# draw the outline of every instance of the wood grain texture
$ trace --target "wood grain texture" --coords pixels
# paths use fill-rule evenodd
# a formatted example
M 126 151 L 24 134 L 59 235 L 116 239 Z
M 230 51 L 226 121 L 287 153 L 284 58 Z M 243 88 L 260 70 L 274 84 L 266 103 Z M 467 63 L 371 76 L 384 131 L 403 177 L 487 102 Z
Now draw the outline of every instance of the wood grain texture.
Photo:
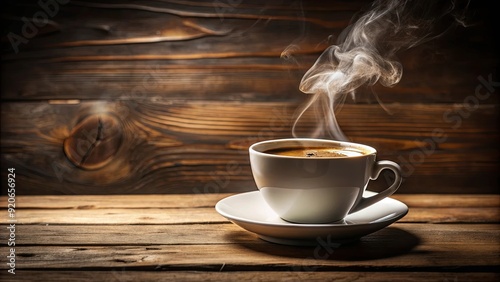
M 425 223 L 410 214 L 388 227 L 363 237 L 358 241 L 342 245 L 326 246 L 318 242 L 318 246 L 300 247 L 271 244 L 227 221 L 211 222 L 198 218 L 199 213 L 216 214 L 212 206 L 209 212 L 204 206 L 229 194 L 210 195 L 160 195 L 158 201 L 152 201 L 153 208 L 141 208 L 139 203 L 127 208 L 110 208 L 126 206 L 132 199 L 142 204 L 152 199 L 153 195 L 85 196 L 21 196 L 17 199 L 27 205 L 16 210 L 16 218 L 20 220 L 16 225 L 16 280 L 24 281 L 41 280 L 60 281 L 85 280 L 128 281 L 137 280 L 146 281 L 159 280 L 194 281 L 203 280 L 232 281 L 236 278 L 263 281 L 286 279 L 293 280 L 324 281 L 332 278 L 351 281 L 362 280 L 386 281 L 394 279 L 400 281 L 442 281 L 446 279 L 472 281 L 495 281 L 498 277 L 500 226 L 500 214 L 496 214 L 493 222 L 488 222 L 489 209 L 498 209 L 499 195 L 398 195 L 410 203 L 410 210 L 423 210 L 422 214 L 433 214 L 439 217 L 459 214 L 457 208 L 488 211 L 464 224 L 457 218 L 445 224 Z M 167 212 L 162 216 L 168 220 L 170 211 L 185 222 L 151 224 L 146 217 L 142 223 L 130 224 L 117 217 L 105 224 L 96 224 L 95 218 L 88 216 L 90 211 L 132 217 L 148 211 L 162 210 Z M 30 223 L 22 219 L 21 212 L 52 213 L 43 221 Z M 71 218 L 76 219 L 65 224 L 48 224 Z M 80 211 L 84 216 L 80 219 L 70 211 Z M 9 253 L 8 247 L 2 246 L 0 252 Z M 0 269 L 5 272 L 9 266 L 3 263 Z M 485 200 L 485 208 L 478 204 Z
M 245 99 L 245 94 L 259 100 L 276 99 L 294 99 L 299 96 L 298 85 L 300 78 L 327 46 L 333 43 L 355 14 L 368 7 L 370 1 L 356 1 L 341 4 L 329 1 L 281 3 L 274 4 L 238 2 L 232 5 L 215 2 L 193 2 L 151 1 L 146 4 L 129 3 L 72 1 L 67 5 L 61 5 L 59 13 L 28 42 L 20 45 L 21 52 L 4 54 L 2 93 L 4 99 L 126 99 L 165 97 L 193 99 Z M 486 76 L 495 72 L 498 61 L 489 25 L 488 7 L 477 6 L 471 21 L 477 23 L 466 28 L 457 28 L 439 40 L 398 54 L 406 71 L 400 84 L 393 89 L 375 88 L 381 100 L 387 102 L 460 102 L 476 90 L 478 76 Z M 12 32 L 20 34 L 22 30 L 19 7 L 15 6 L 5 14 Z M 27 16 L 33 15 L 39 8 L 31 3 L 19 4 Z M 357 98 L 358 102 L 375 102 L 373 95 L 365 93 Z
M 74 224 L 56 225 L 32 225 L 24 224 L 17 226 L 17 231 L 24 235 L 15 242 L 21 245 L 47 245 L 48 241 L 51 246 L 77 246 L 84 242 L 89 246 L 118 246 L 123 245 L 132 246 L 148 244 L 153 245 L 191 245 L 200 244 L 200 233 L 204 236 L 203 243 L 208 245 L 217 244 L 252 243 L 259 243 L 255 234 L 247 232 L 233 224 L 223 223 L 216 223 L 208 224 L 194 223 L 187 225 L 151 225 L 146 223 L 133 226 L 117 224 L 105 225 L 81 224 L 75 222 Z M 459 244 L 473 239 L 472 245 L 480 241 L 484 244 L 491 244 L 500 238 L 499 224 L 427 224 L 406 222 L 391 224 L 391 228 L 402 230 L 419 238 L 428 240 L 438 246 L 444 237 L 447 244 Z M 384 242 L 388 240 L 383 238 L 387 233 L 379 232 L 362 238 L 365 242 L 379 241 Z M 135 229 L 145 232 L 129 232 Z M 236 234 L 239 236 L 226 236 L 229 234 Z
M 132 196 L 108 196 L 107 200 L 100 199 L 101 196 L 65 196 L 43 197 L 33 196 L 29 197 L 19 196 L 16 201 L 17 206 L 16 219 L 19 224 L 31 224 L 66 225 L 70 224 L 93 225 L 123 224 L 127 225 L 204 224 L 212 224 L 229 223 L 226 219 L 216 213 L 214 207 L 217 202 L 229 194 L 197 194 L 195 195 L 166 195 L 153 200 L 149 203 L 153 195 L 149 196 L 138 195 Z M 411 195 L 396 195 L 410 207 L 409 213 L 399 222 L 410 223 L 500 223 L 500 211 L 498 207 L 500 200 L 497 195 L 462 196 L 430 195 L 417 196 Z M 0 219 L 3 224 L 8 223 L 8 218 Z M 7 201 L 6 197 L 2 197 L 3 202 Z M 449 204 L 450 200 L 457 204 Z
M 402 237 L 391 244 L 384 244 L 379 240 L 365 241 L 335 249 L 327 259 L 316 259 L 312 256 L 315 248 L 291 248 L 287 246 L 275 246 L 269 249 L 269 243 L 256 239 L 254 243 L 224 244 L 202 244 L 196 247 L 192 245 L 116 246 L 79 247 L 67 246 L 52 246 L 48 249 L 37 246 L 26 246 L 19 250 L 19 257 L 23 258 L 23 268 L 30 269 L 56 268 L 61 269 L 105 269 L 125 267 L 133 267 L 148 270 L 161 269 L 218 270 L 223 266 L 227 270 L 245 270 L 256 268 L 264 270 L 291 269 L 305 267 L 327 271 L 376 268 L 387 271 L 386 266 L 408 271 L 429 270 L 433 271 L 446 270 L 453 266 L 455 271 L 465 271 L 469 270 L 494 272 L 499 262 L 498 254 L 491 248 L 493 241 L 470 240 L 466 245 L 470 248 L 464 248 L 462 242 L 455 244 L 434 244 L 416 245 L 419 239 L 401 229 L 387 228 L 382 231 L 394 238 L 395 233 Z M 238 232 L 229 234 L 233 238 L 245 233 Z M 6 248 L 1 246 L 0 251 L 6 253 Z M 0 269 L 5 270 L 8 265 L 1 265 Z M 432 236 L 420 239 L 431 240 Z M 428 261 L 433 260 L 432 267 Z M 449 258 L 454 258 L 451 264 Z M 426 253 L 425 257 L 420 253 Z
M 119 149 L 122 143 L 122 130 L 117 118 L 107 115 L 99 114 L 88 117 L 76 124 L 69 136 L 64 141 L 63 145 L 65 155 L 72 164 L 80 168 L 90 170 L 98 169 L 109 163 Z
M 57 217 L 63 210 L 22 210 L 17 212 L 17 219 L 19 224 L 89 224 L 93 225 L 110 224 L 129 224 L 133 225 L 148 224 L 182 224 L 205 223 L 222 223 L 228 221 L 215 212 L 213 207 L 207 208 L 165 209 L 143 209 L 131 210 L 127 209 L 71 210 L 64 210 L 65 217 Z M 499 222 L 500 210 L 496 207 L 494 208 L 412 208 L 406 216 L 400 222 L 454 223 L 471 223 L 475 222 L 484 223 L 494 223 Z M 7 223 L 7 219 L 1 219 L 1 223 Z
M 369 7 L 371 1 L 294 1 L 290 3 L 258 1 L 142 1 L 73 1 L 59 6 L 44 25 L 32 19 L 42 9 L 36 2 L 16 1 L 6 6 L 1 16 L 5 24 L 2 43 L 1 74 L 1 174 L 5 176 L 6 167 L 16 167 L 19 177 L 18 186 L 22 194 L 78 194 L 211 193 L 248 191 L 255 189 L 245 152 L 249 144 L 259 140 L 291 136 L 291 124 L 294 113 L 307 97 L 298 90 L 300 79 L 325 48 L 336 40 L 354 16 Z M 400 193 L 498 193 L 499 150 L 498 85 L 498 54 L 491 6 L 475 3 L 470 5 L 472 26 L 453 29 L 431 42 L 396 54 L 405 68 L 401 83 L 390 89 L 376 85 L 373 89 L 361 88 L 353 99 L 348 98 L 339 118 L 341 127 L 352 140 L 376 146 L 380 156 L 402 164 L 406 178 Z M 72 136 L 86 119 L 100 115 L 109 115 L 116 119 L 116 134 L 105 146 L 91 147 L 97 143 L 87 134 Z M 307 117 L 298 132 L 305 137 L 316 121 Z M 27 38 L 15 46 L 7 39 L 10 32 Z M 387 176 L 372 184 L 371 190 L 383 189 Z M 65 140 L 86 144 L 73 149 Z M 37 30 L 25 37 L 29 24 Z
M 106 281 L 190 281 L 226 281 L 231 282 L 236 281 L 326 281 L 330 280 L 335 281 L 371 281 L 375 282 L 398 281 L 403 282 L 414 281 L 418 281 L 416 278 L 426 281 L 496 281 L 500 278 L 500 274 L 496 273 L 475 272 L 471 273 L 457 272 L 399 272 L 395 271 L 387 272 L 382 272 L 322 271 L 307 271 L 309 270 L 284 272 L 285 271 L 224 271 L 223 267 L 220 272 L 212 271 L 163 271 L 159 270 L 154 272 L 144 271 L 134 271 L 123 268 L 118 268 L 108 271 L 90 271 L 78 272 L 65 270 L 51 271 L 43 271 L 25 270 L 16 275 L 16 281 L 31 281 L 35 280 L 52 281 L 79 281 L 83 280 Z
M 249 166 L 247 148 L 252 143 L 264 139 L 290 137 L 291 118 L 298 104 L 277 102 L 243 103 L 158 101 L 153 103 L 82 101 L 76 104 L 52 104 L 40 102 L 1 105 L 4 116 L 2 127 L 3 167 L 16 167 L 18 175 L 18 187 L 26 194 L 105 194 L 138 193 L 217 193 L 237 191 L 249 191 L 255 189 Z M 480 110 L 472 111 L 467 118 L 460 118 L 461 105 L 450 106 L 437 104 L 429 105 L 396 104 L 387 106 L 390 114 L 377 105 L 346 105 L 340 113 L 339 122 L 353 141 L 371 145 L 378 149 L 378 159 L 392 159 L 401 164 L 406 179 L 399 192 L 443 193 L 451 186 L 455 192 L 470 193 L 497 193 L 498 150 L 499 136 L 496 127 L 497 107 L 490 105 L 480 106 Z M 63 151 L 63 145 L 79 122 L 91 116 L 103 114 L 117 117 L 117 126 L 123 136 L 122 145 L 117 149 L 112 161 L 98 170 L 82 170 L 70 162 Z M 299 126 L 299 133 L 305 134 L 315 123 L 310 115 Z M 386 181 L 384 176 L 373 188 L 383 187 Z M 447 119 L 445 113 L 461 121 Z M 83 141 L 94 142 L 93 138 Z
M 101 196 L 83 195 L 76 195 L 54 196 L 46 195 L 38 196 L 18 196 L 18 207 L 24 209 L 103 209 L 118 208 L 137 209 L 156 208 L 165 209 L 169 208 L 206 207 L 214 207 L 217 202 L 234 194 L 207 194 L 203 193 L 195 196 L 188 194 L 166 195 L 159 194 L 153 195 L 140 195 L 140 201 L 137 195 L 116 195 L 105 197 Z M 403 202 L 412 208 L 422 207 L 431 208 L 492 208 L 500 206 L 500 196 L 496 195 L 487 195 L 453 194 L 449 195 L 429 194 L 404 194 L 396 193 L 390 197 Z M 6 201 L 6 197 L 0 197 L 0 201 Z

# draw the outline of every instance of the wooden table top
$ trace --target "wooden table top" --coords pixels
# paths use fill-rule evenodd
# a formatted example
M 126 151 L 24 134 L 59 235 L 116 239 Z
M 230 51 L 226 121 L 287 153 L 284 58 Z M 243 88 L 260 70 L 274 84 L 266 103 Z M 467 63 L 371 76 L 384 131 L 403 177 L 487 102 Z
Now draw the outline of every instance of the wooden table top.
M 321 258 L 314 255 L 315 247 L 300 247 L 271 244 L 230 222 L 216 212 L 213 205 L 231 194 L 200 194 L 196 195 L 128 195 L 104 196 L 16 196 L 15 217 L 1 216 L 2 234 L 14 223 L 15 246 L 7 246 L 8 235 L 2 235 L 1 260 L 1 281 L 66 281 L 70 280 L 115 281 L 191 281 L 195 280 L 226 281 L 250 280 L 255 281 L 322 281 L 326 280 L 363 281 L 498 281 L 500 261 L 500 195 L 396 195 L 392 196 L 410 206 L 409 213 L 399 221 L 358 241 L 335 248 Z M 15 248 L 15 274 L 9 273 L 8 255 Z M 1 201 L 7 205 L 8 198 L 2 196 Z

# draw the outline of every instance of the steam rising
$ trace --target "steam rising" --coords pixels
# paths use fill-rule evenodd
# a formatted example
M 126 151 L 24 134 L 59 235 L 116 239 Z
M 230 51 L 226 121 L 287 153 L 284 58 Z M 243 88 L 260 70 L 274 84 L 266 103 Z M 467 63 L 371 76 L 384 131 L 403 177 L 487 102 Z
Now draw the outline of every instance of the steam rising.
M 302 92 L 313 95 L 299 112 L 293 128 L 293 135 L 297 138 L 295 130 L 298 121 L 308 109 L 313 108 L 319 122 L 316 128 L 312 133 L 312 138 L 327 134 L 339 140 L 348 140 L 340 128 L 335 117 L 335 112 L 343 105 L 347 95 L 352 95 L 354 100 L 356 90 L 361 86 L 372 86 L 378 82 L 387 87 L 392 87 L 400 81 L 403 73 L 403 68 L 396 58 L 396 53 L 402 49 L 407 49 L 437 37 L 441 35 L 445 30 L 438 32 L 431 30 L 437 23 L 446 18 L 452 19 L 454 23 L 463 24 L 463 19 L 456 14 L 454 3 L 448 3 L 444 6 L 442 1 L 411 1 L 391 0 L 387 1 L 375 1 L 370 10 L 364 14 L 360 16 L 358 20 L 343 31 L 338 38 L 338 44 L 330 46 L 322 53 L 315 63 L 305 74 L 300 83 L 299 88 Z M 448 22 L 444 27 L 451 28 Z

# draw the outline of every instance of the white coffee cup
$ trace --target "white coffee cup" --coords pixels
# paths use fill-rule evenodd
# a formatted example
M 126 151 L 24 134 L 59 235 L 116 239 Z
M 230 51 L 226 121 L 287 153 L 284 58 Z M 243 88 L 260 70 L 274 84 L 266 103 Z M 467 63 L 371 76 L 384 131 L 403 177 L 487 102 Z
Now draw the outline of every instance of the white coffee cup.
M 304 138 L 292 138 L 263 141 L 253 144 L 249 149 L 251 168 L 255 182 L 263 198 L 274 211 L 284 220 L 296 223 L 330 223 L 343 220 L 348 214 L 356 212 L 369 206 L 393 194 L 399 187 L 402 181 L 400 165 L 388 160 L 376 161 L 376 150 L 367 145 L 329 140 Z M 363 195 L 369 181 L 377 178 L 383 169 L 393 170 L 395 177 L 394 181 L 386 190 L 365 199 Z M 303 148 L 309 150 L 315 150 L 323 148 L 335 151 L 345 156 L 338 157 L 328 156 L 324 157 L 292 156 L 281 155 L 268 151 L 286 149 L 298 149 Z

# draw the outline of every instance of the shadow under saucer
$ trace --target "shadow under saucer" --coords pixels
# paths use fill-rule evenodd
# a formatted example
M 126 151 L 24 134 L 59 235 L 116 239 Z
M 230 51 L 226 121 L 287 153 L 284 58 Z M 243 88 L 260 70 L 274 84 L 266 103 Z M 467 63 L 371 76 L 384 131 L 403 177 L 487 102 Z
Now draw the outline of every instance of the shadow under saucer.
M 419 237 L 409 232 L 396 227 L 388 227 L 358 239 L 350 239 L 343 242 L 329 240 L 328 236 L 317 238 L 315 244 L 306 244 L 298 246 L 291 246 L 280 243 L 274 244 L 261 240 L 257 240 L 255 234 L 251 234 L 242 230 L 228 233 L 226 235 L 227 239 L 236 243 L 245 248 L 255 252 L 264 253 L 275 256 L 280 256 L 294 258 L 313 258 L 318 260 L 358 261 L 380 259 L 394 257 L 406 254 L 410 252 L 419 245 L 421 241 Z

